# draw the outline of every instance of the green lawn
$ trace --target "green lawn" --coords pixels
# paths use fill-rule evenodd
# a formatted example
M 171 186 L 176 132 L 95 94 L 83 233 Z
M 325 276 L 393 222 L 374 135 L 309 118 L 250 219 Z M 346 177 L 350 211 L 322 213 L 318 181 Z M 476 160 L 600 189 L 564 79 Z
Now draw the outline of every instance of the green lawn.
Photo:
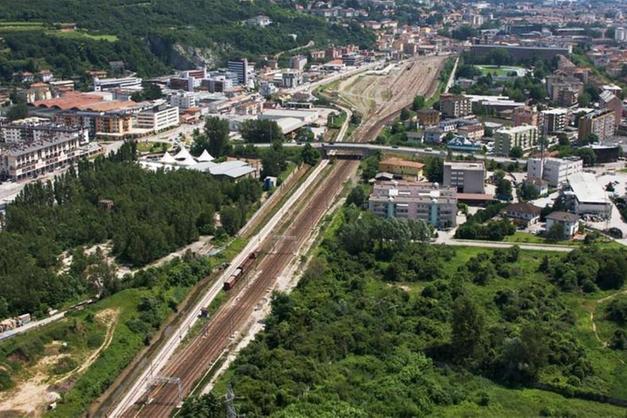
M 0 22 L 0 33 L 24 32 L 35 31 L 40 31 L 45 29 L 45 25 L 40 22 Z
M 62 38 L 72 39 L 79 40 L 91 40 L 100 41 L 115 42 L 119 39 L 116 35 L 106 34 L 92 34 L 86 31 L 79 30 L 77 31 L 64 32 L 58 31 L 50 31 L 46 33 L 52 35 Z
M 483 76 L 490 74 L 494 76 L 508 76 L 509 73 L 513 71 L 522 71 L 526 70 L 522 67 L 509 66 L 505 66 L 499 67 L 491 65 L 474 65 L 481 71 Z
M 579 241 L 565 240 L 554 242 L 549 242 L 543 237 L 532 234 L 525 232 L 519 231 L 515 231 L 514 235 L 506 236 L 504 240 L 505 242 L 522 243 L 533 243 L 544 244 L 567 245 L 579 245 L 582 243 Z

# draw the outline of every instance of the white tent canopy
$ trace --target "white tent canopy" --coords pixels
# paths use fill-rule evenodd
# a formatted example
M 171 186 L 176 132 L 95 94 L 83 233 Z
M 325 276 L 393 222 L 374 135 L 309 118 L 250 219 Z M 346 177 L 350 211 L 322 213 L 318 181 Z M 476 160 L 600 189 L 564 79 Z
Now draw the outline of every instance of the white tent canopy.
M 162 157 L 160 161 L 165 164 L 172 164 L 176 163 L 176 159 L 168 152 L 166 151 Z
M 173 158 L 179 162 L 181 162 L 190 159 L 194 160 L 192 156 L 186 148 L 182 147 L 181 148 L 178 153 Z
M 202 162 L 209 162 L 214 160 L 214 157 L 211 156 L 205 148 L 202 153 L 197 159 L 197 161 Z

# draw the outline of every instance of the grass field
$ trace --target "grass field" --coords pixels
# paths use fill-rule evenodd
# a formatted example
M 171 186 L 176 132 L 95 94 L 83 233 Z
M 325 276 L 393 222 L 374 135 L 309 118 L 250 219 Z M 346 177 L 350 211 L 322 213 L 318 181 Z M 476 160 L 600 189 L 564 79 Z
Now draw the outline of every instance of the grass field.
M 86 31 L 79 30 L 77 31 L 62 32 L 60 31 L 47 31 L 46 33 L 50 35 L 56 36 L 62 38 L 78 40 L 89 40 L 100 41 L 115 42 L 119 39 L 116 35 L 104 34 L 92 34 Z
M 481 71 L 483 76 L 490 74 L 494 76 L 508 76 L 512 72 L 516 72 L 520 77 L 526 73 L 526 69 L 522 67 L 508 66 L 503 66 L 499 67 L 490 65 L 474 65 Z
M 515 231 L 514 235 L 506 236 L 504 239 L 505 242 L 522 243 L 537 243 L 544 244 L 567 245 L 572 245 L 574 246 L 582 244 L 579 241 L 565 240 L 554 242 L 548 242 L 545 238 L 525 232 L 519 231 Z
M 17 22 L 5 21 L 0 23 L 0 33 L 31 32 L 42 32 L 48 35 L 62 38 L 78 40 L 89 40 L 100 41 L 115 42 L 119 39 L 116 35 L 104 34 L 94 34 L 84 30 L 67 31 L 66 32 L 55 29 L 42 22 Z

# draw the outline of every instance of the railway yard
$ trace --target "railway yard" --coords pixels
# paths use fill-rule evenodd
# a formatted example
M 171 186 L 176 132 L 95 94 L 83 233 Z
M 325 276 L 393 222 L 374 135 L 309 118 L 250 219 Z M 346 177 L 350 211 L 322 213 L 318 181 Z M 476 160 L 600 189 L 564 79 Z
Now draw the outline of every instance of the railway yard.
M 248 246 L 235 264 L 220 284 L 229 293 L 229 297 L 206 324 L 200 333 L 172 352 L 161 370 L 157 370 L 147 386 L 146 381 L 136 384 L 133 390 L 141 389 L 142 394 L 126 400 L 125 404 L 120 404 L 112 411 L 99 411 L 97 415 L 133 417 L 169 417 L 180 403 L 207 375 L 221 358 L 234 347 L 250 324 L 250 319 L 263 301 L 268 299 L 279 278 L 298 257 L 303 254 L 319 223 L 341 192 L 346 181 L 356 174 L 359 162 L 347 160 L 323 160 L 313 175 L 318 174 L 307 186 L 302 196 L 288 211 L 282 212 L 279 221 L 273 226 L 266 239 Z M 363 94 L 379 99 L 362 101 L 362 103 L 373 103 L 364 114 L 364 123 L 354 131 L 351 140 L 361 142 L 371 140 L 386 123 L 393 118 L 419 94 L 428 96 L 436 92 L 439 72 L 447 57 L 429 57 L 403 64 L 384 75 L 357 77 L 341 83 L 349 90 L 359 91 L 359 85 L 372 77 L 375 84 Z M 342 101 L 361 113 L 365 110 L 364 106 Z M 383 96 L 382 91 L 390 92 Z

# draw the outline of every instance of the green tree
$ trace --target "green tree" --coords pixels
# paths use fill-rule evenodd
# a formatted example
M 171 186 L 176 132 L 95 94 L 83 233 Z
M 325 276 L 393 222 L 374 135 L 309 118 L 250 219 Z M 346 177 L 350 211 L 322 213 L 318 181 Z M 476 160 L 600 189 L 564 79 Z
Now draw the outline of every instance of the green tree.
M 208 139 L 208 151 L 212 156 L 217 157 L 223 156 L 227 151 L 229 147 L 229 125 L 227 120 L 216 117 L 208 117 L 205 123 L 205 134 Z
M 301 151 L 301 157 L 303 162 L 311 166 L 315 165 L 319 162 L 320 158 L 320 152 L 316 149 L 311 146 L 308 142 Z
M 178 415 L 182 418 L 223 418 L 225 415 L 225 408 L 221 401 L 212 393 L 207 394 L 199 397 L 191 397 L 186 400 Z
M 264 151 L 261 159 L 262 167 L 262 177 L 264 178 L 267 176 L 278 177 L 283 170 L 287 168 L 287 161 L 281 142 L 275 142 L 272 147 Z
M 283 141 L 283 135 L 280 127 L 275 121 L 267 120 L 247 120 L 242 123 L 240 127 L 240 131 L 245 141 L 255 143 L 273 143 L 276 141 Z
M 555 242 L 562 240 L 565 238 L 565 230 L 563 224 L 555 222 L 551 227 L 550 227 L 546 234 L 546 239 L 550 241 Z
M 593 166 L 596 162 L 596 155 L 592 149 L 590 148 L 579 148 L 575 151 L 575 155 L 581 158 L 583 161 L 584 166 Z
M 28 106 L 24 103 L 19 103 L 10 107 L 6 113 L 6 116 L 9 121 L 13 121 L 26 118 L 28 115 Z
M 424 108 L 426 103 L 424 96 L 420 95 L 417 95 L 414 99 L 412 103 L 412 110 L 416 111 L 420 110 Z
M 431 182 L 436 182 L 441 183 L 443 180 L 443 168 L 444 162 L 441 158 L 433 157 L 435 158 L 430 158 L 427 162 L 424 170 L 426 178 Z
M 485 317 L 479 306 L 473 300 L 466 296 L 460 296 L 455 302 L 453 309 L 452 326 L 452 347 L 459 359 L 463 359 L 474 356 L 478 351 L 482 344 L 485 330 Z
M 509 153 L 509 157 L 517 159 L 518 158 L 522 158 L 524 154 L 524 152 L 522 148 L 518 146 L 514 146 L 516 147 L 512 147 Z
M 510 201 L 513 199 L 512 192 L 512 185 L 510 181 L 504 178 L 500 178 L 496 183 L 496 188 L 495 192 L 498 199 L 503 200 Z
M 367 196 L 363 186 L 359 185 L 355 185 L 357 186 L 353 187 L 346 200 L 346 205 L 350 205 L 353 204 L 358 207 L 363 207 L 364 203 L 366 202 Z
M 400 117 L 399 115 L 401 121 L 405 121 L 411 118 L 411 114 L 407 108 L 403 108 L 400 113 Z

